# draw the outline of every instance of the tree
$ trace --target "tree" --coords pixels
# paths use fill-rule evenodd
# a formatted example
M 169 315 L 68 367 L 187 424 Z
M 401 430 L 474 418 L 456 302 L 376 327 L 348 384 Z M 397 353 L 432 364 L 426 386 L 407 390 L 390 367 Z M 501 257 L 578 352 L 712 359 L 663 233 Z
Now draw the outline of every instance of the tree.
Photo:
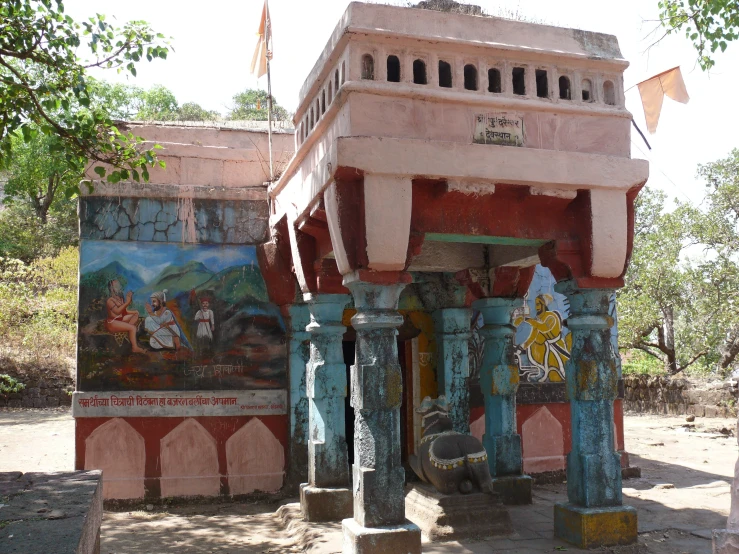
M 196 103 L 190 102 L 179 105 L 174 93 L 162 85 L 155 85 L 147 90 L 140 87 L 118 83 L 114 84 L 103 81 L 95 81 L 92 85 L 92 104 L 107 108 L 112 118 L 127 121 L 137 120 L 148 121 L 211 121 L 221 119 L 219 112 L 206 110 Z
M 131 177 L 138 181 L 140 173 L 148 179 L 147 167 L 156 164 L 154 151 L 140 148 L 142 140 L 131 133 L 121 133 L 105 107 L 91 105 L 91 81 L 85 72 L 93 67 L 114 69 L 136 75 L 136 64 L 144 58 L 150 61 L 157 58 L 166 59 L 169 46 L 162 35 L 154 33 L 146 22 L 132 21 L 119 28 L 107 23 L 104 15 L 97 15 L 80 24 L 65 14 L 62 0 L 4 0 L 0 5 L 0 143 L 0 165 L 6 165 L 12 152 L 13 135 L 18 130 L 28 142 L 38 133 L 59 138 L 53 147 L 63 149 L 73 158 L 84 158 L 116 167 L 107 178 L 114 181 Z M 94 169 L 102 177 L 107 173 L 103 166 Z M 88 53 L 89 59 L 78 59 L 78 52 Z M 86 48 L 81 49 L 84 40 Z
M 728 43 L 739 38 L 739 3 L 735 0 L 660 0 L 658 4 L 660 12 L 660 21 L 667 34 L 684 30 L 685 35 L 693 44 L 698 54 L 698 63 L 703 70 L 708 70 L 716 64 L 713 55 L 718 49 L 725 51 Z
M 234 105 L 230 110 L 227 116 L 228 120 L 247 120 L 268 121 L 268 95 L 266 91 L 254 89 L 248 89 L 243 92 L 236 94 L 233 98 Z M 291 114 L 284 108 L 278 104 L 273 95 L 272 102 L 272 119 L 275 121 L 287 121 L 291 119 Z
M 739 250 L 739 149 L 734 149 L 726 158 L 699 166 L 698 175 L 706 181 L 707 194 L 703 204 L 707 207 L 696 216 L 692 231 L 696 237 L 713 255 L 714 264 L 717 268 L 730 267 L 731 271 L 725 271 L 726 289 L 720 300 L 729 312 L 736 312 L 739 308 L 739 295 L 736 290 L 739 280 L 736 270 L 736 261 Z M 719 352 L 720 356 L 719 364 L 722 369 L 728 368 L 734 361 L 739 351 L 739 322 L 736 318 L 727 322 L 724 332 L 724 339 Z
M 739 264 L 737 260 L 739 200 L 731 196 L 739 191 L 739 151 L 735 151 L 730 158 L 700 167 L 699 174 L 708 180 L 709 192 L 704 210 L 677 202 L 674 211 L 666 213 L 664 209 L 665 194 L 646 188 L 637 199 L 634 245 L 631 263 L 625 279 L 625 286 L 618 294 L 619 320 L 619 341 L 621 348 L 640 350 L 660 361 L 669 373 L 673 374 L 697 364 L 705 368 L 718 368 L 724 370 L 730 366 L 739 352 Z
M 60 196 L 68 199 L 77 194 L 79 183 L 83 177 L 86 164 L 86 158 L 69 156 L 63 149 L 60 138 L 54 135 L 46 135 L 42 133 L 34 133 L 28 141 L 24 140 L 21 134 L 17 133 L 11 137 L 12 162 L 9 166 L 8 180 L 4 188 L 5 194 L 12 198 L 22 198 L 29 201 L 36 215 L 42 224 L 46 224 L 51 207 Z

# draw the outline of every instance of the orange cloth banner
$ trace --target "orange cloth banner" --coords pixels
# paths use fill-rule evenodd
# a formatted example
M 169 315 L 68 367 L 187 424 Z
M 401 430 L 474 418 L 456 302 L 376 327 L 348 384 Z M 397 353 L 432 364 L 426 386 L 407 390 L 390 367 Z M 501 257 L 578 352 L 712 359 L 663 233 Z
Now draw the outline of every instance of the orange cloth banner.
M 689 97 L 681 72 L 680 67 L 678 66 L 639 83 L 638 86 L 641 97 L 648 130 L 653 135 L 656 131 L 659 119 L 665 94 L 677 102 L 688 103 Z
M 264 4 L 258 32 L 258 41 L 253 56 L 251 67 L 251 73 L 259 78 L 267 73 L 267 60 L 272 58 L 271 45 L 271 23 L 267 0 Z

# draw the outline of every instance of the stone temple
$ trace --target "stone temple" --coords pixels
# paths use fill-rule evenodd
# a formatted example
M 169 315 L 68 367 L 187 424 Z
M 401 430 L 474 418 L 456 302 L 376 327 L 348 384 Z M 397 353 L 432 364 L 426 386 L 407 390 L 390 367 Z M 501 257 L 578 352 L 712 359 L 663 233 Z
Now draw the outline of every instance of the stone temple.
M 303 516 L 308 521 L 343 520 L 345 552 L 421 552 L 421 532 L 406 516 L 406 493 L 415 487 L 408 459 L 418 453 L 423 421 L 417 410 L 424 397 L 446 396 L 454 430 L 481 438 L 495 490 L 506 505 L 531 503 L 532 474 L 567 480 L 568 502 L 555 507 L 555 535 L 583 547 L 635 542 L 637 511 L 622 504 L 621 474 L 631 470 L 623 439 L 622 390 L 616 335 L 615 290 L 622 286 L 632 246 L 635 198 L 648 177 L 648 163 L 630 158 L 631 115 L 624 107 L 623 72 L 627 66 L 614 36 L 489 17 L 352 2 L 343 15 L 303 85 L 292 129 L 278 129 L 273 138 L 278 179 L 269 184 L 267 137 L 263 128 L 229 125 L 130 124 L 132 131 L 159 145 L 167 167 L 153 172 L 148 183 L 96 183 L 82 199 L 78 386 L 74 401 L 77 469 L 102 469 L 106 498 L 241 495 L 299 489 Z

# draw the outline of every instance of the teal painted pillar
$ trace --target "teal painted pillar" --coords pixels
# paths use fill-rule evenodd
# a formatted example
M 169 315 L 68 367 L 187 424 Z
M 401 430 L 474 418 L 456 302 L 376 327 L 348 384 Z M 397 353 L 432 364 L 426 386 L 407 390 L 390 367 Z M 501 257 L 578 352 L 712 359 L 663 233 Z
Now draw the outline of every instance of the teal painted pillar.
M 296 491 L 299 484 L 308 481 L 308 400 L 306 394 L 306 365 L 309 359 L 310 347 L 310 334 L 305 330 L 310 320 L 310 314 L 308 308 L 305 304 L 294 304 L 286 307 L 286 318 L 288 355 L 289 419 L 290 440 L 289 447 L 290 458 L 289 463 L 289 486 Z
M 433 312 L 432 316 L 434 321 L 437 350 L 437 377 L 439 394 L 445 395 L 450 407 L 449 414 L 455 430 L 460 433 L 469 434 L 470 430 L 469 421 L 469 391 L 468 387 L 469 373 L 469 351 L 468 347 L 471 334 L 470 328 L 472 315 L 472 310 L 468 308 L 442 308 Z
M 482 298 L 473 303 L 473 308 L 481 312 L 484 324 L 480 331 L 484 341 L 483 361 L 480 370 L 480 385 L 484 400 L 485 414 L 485 433 L 483 437 L 483 444 L 488 454 L 488 462 L 496 491 L 500 492 L 506 504 L 531 504 L 531 478 L 522 474 L 522 462 L 521 438 L 517 431 L 516 416 L 516 396 L 519 380 L 519 372 L 514 355 L 514 344 L 515 328 L 512 324 L 512 314 L 521 302 L 518 298 Z
M 555 535 L 586 548 L 634 542 L 636 538 L 636 510 L 622 504 L 621 458 L 614 448 L 613 403 L 617 397 L 618 367 L 616 356 L 611 344 L 611 328 L 614 322 L 609 315 L 609 304 L 613 289 L 580 289 L 572 280 L 556 284 L 555 290 L 567 296 L 570 306 L 567 326 L 572 334 L 571 357 L 565 366 L 567 394 L 571 410 L 572 449 L 567 458 L 567 486 L 569 503 L 555 505 Z
M 306 389 L 309 410 L 308 437 L 308 483 L 301 487 L 301 508 L 305 519 L 309 521 L 325 521 L 342 519 L 351 513 L 351 495 L 345 427 L 345 399 L 347 392 L 346 368 L 343 356 L 342 340 L 346 329 L 341 323 L 344 308 L 350 300 L 349 295 L 335 294 L 303 294 L 310 313 L 310 322 L 306 328 L 310 335 L 310 357 L 307 367 Z
M 352 293 L 357 314 L 352 317 L 352 325 L 356 332 L 356 358 L 351 370 L 351 403 L 355 412 L 353 483 L 354 500 L 353 518 L 344 520 L 344 554 L 359 553 L 367 554 L 393 552 L 421 554 L 421 537 L 419 528 L 405 519 L 405 472 L 401 462 L 400 409 L 403 395 L 402 376 L 397 349 L 397 329 L 404 320 L 397 311 L 399 296 L 405 284 L 376 284 L 345 278 L 345 284 Z

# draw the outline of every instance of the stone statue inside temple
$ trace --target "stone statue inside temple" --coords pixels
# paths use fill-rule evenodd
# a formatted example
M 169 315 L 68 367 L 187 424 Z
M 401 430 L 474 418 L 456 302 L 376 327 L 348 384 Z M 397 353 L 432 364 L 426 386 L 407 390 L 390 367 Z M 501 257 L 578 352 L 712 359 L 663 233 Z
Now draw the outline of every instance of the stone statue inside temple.
M 410 456 L 411 467 L 421 480 L 432 485 L 443 494 L 449 495 L 458 493 L 467 494 L 474 492 L 481 492 L 493 494 L 493 484 L 489 470 L 486 451 L 480 441 L 472 436 L 455 432 L 448 414 L 448 405 L 445 397 L 441 396 L 434 400 L 427 396 L 416 411 L 423 416 L 422 424 L 423 430 L 417 456 Z

